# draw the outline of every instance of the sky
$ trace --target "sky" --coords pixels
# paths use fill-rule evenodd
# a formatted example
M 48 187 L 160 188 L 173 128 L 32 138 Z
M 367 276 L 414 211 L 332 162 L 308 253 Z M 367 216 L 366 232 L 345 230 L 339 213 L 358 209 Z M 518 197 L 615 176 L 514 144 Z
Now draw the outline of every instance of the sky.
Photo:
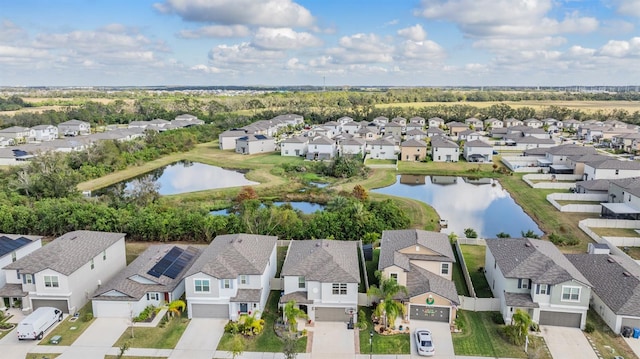
M 261 86 L 515 86 L 640 85 L 640 0 L 56 0 L 0 0 L 0 86 Z

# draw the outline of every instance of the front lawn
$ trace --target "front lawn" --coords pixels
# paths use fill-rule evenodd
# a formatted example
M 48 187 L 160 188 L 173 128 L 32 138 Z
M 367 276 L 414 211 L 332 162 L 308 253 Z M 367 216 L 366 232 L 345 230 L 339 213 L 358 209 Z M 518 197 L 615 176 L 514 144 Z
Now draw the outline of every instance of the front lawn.
M 374 331 L 372 343 L 373 347 L 373 354 L 410 354 L 411 349 L 410 338 L 410 334 L 381 335 Z M 364 310 L 367 321 L 367 328 L 359 331 L 360 351 L 361 354 L 371 354 L 371 347 L 369 342 L 370 336 L 370 332 L 373 328 L 373 323 L 371 320 L 372 309 L 368 307 L 360 307 L 358 308 Z
M 526 358 L 527 356 L 523 347 L 513 345 L 504 339 L 501 334 L 502 325 L 495 324 L 492 318 L 492 313 L 498 312 L 476 312 L 459 310 L 456 321 L 463 321 L 463 333 L 452 333 L 454 349 L 456 355 L 469 356 L 478 356 L 516 358 Z
M 186 329 L 189 321 L 186 317 L 186 312 L 179 318 L 173 318 L 168 320 L 166 324 L 162 327 L 161 322 L 155 327 L 132 327 L 128 327 L 125 331 L 113 346 L 118 347 L 122 347 L 126 341 L 130 348 L 143 348 L 166 349 L 173 349 Z
M 461 250 L 476 294 L 480 298 L 489 298 L 493 297 L 492 293 L 483 271 L 485 263 L 486 246 L 476 245 L 460 245 Z
M 271 291 L 264 314 L 262 312 L 262 317 L 265 321 L 264 329 L 261 334 L 253 337 L 246 337 L 242 336 L 244 352 L 268 352 L 281 353 L 283 350 L 283 342 L 281 338 L 276 335 L 274 328 L 275 321 L 278 317 L 278 302 L 280 295 L 280 291 Z M 224 333 L 218 345 L 217 350 L 231 352 L 232 344 L 233 335 L 229 333 Z M 296 352 L 301 353 L 306 352 L 307 340 L 306 336 L 299 339 L 296 344 Z
M 69 316 L 55 327 L 51 332 L 40 341 L 39 345 L 55 345 L 48 342 L 54 335 L 60 335 L 62 338 L 57 346 L 67 346 L 72 344 L 94 321 L 91 302 L 89 302 L 81 309 L 80 309 L 78 318 L 74 321 L 69 321 L 74 317 L 71 315 Z

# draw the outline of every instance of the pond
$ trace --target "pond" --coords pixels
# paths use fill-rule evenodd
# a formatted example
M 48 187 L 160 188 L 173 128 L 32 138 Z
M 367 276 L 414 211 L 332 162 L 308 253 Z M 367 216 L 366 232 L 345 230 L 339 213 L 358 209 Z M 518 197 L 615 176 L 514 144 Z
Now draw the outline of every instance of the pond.
M 531 230 L 538 235 L 543 235 L 537 225 L 522 209 L 500 185 L 496 180 L 486 178 L 480 179 L 446 176 L 403 175 L 398 177 L 396 183 L 388 187 L 372 190 L 372 192 L 417 199 L 432 206 L 438 213 L 440 217 L 448 222 L 448 226 L 441 231 L 447 233 L 453 232 L 459 236 L 464 236 L 464 229 L 473 228 L 481 238 L 495 238 L 497 234 L 502 232 L 507 233 L 512 237 L 521 237 L 523 232 Z
M 131 190 L 136 182 L 140 181 L 143 178 L 152 180 L 160 186 L 158 191 L 160 195 L 171 195 L 198 191 L 242 186 L 255 185 L 260 183 L 247 180 L 244 174 L 240 172 L 206 164 L 194 162 L 181 161 L 165 166 L 144 174 L 108 187 L 96 194 L 103 193 L 111 188 L 124 184 L 126 190 Z
M 300 202 L 273 202 L 274 205 L 279 206 L 289 203 L 294 209 L 299 210 L 303 213 L 310 214 L 324 209 L 325 206 L 321 204 L 310 202 L 298 201 Z M 215 215 L 228 215 L 227 209 L 220 209 L 222 210 L 211 211 L 210 214 Z

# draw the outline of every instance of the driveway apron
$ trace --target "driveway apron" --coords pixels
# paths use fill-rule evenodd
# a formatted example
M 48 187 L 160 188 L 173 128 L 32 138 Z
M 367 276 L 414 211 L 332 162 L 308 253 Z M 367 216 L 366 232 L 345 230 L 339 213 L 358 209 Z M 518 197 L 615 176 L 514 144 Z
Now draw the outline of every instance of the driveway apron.
M 313 329 L 312 358 L 316 359 L 327 358 L 337 359 L 344 358 L 353 358 L 355 354 L 355 331 L 347 329 L 347 324 L 340 322 L 315 322 Z
M 593 359 L 597 359 L 598 357 L 593 350 L 590 344 L 580 329 L 575 328 L 548 326 L 540 326 L 541 333 L 545 340 L 551 354 L 553 358 L 570 358 Z
M 411 350 L 411 358 L 421 358 L 417 352 L 417 345 L 414 333 L 416 329 L 420 328 L 427 329 L 431 331 L 436 353 L 432 358 L 449 359 L 454 359 L 455 357 L 452 338 L 449 324 L 445 323 L 429 321 L 410 320 Z
M 228 320 L 224 319 L 193 318 L 190 322 L 169 359 L 210 359 L 213 355 L 218 345 L 220 339 L 224 333 L 224 327 Z
M 103 357 L 115 343 L 127 328 L 129 321 L 123 318 L 97 318 L 60 357 L 58 359 L 71 359 L 94 358 Z

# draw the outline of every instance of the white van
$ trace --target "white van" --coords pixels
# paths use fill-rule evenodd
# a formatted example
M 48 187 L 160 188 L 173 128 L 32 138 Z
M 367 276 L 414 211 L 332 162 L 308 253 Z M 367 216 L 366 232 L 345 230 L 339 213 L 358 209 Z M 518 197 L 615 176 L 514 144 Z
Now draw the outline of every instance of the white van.
M 57 322 L 62 320 L 63 314 L 61 310 L 51 307 L 42 307 L 37 309 L 32 313 L 26 317 L 18 324 L 17 333 L 19 340 L 29 339 L 38 340 L 42 339 L 45 331 Z

